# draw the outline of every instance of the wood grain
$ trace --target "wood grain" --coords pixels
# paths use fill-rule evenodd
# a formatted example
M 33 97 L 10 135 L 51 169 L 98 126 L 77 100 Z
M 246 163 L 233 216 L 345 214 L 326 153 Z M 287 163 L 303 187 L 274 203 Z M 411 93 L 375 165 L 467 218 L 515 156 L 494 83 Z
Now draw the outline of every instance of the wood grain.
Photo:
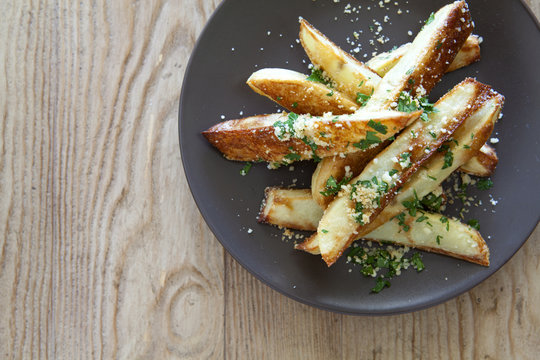
M 540 226 L 521 250 L 504 268 L 473 290 L 440 306 L 411 314 L 388 317 L 350 317 L 317 310 L 290 300 L 260 283 L 224 253 L 198 213 L 186 183 L 178 150 L 177 103 L 185 66 L 200 31 L 221 0 L 85 1 L 0 1 L 0 134 L 0 310 L 0 357 L 4 359 L 40 358 L 61 359 L 85 358 L 154 359 L 251 358 L 316 359 L 336 358 L 533 359 L 540 351 L 540 287 L 536 279 L 540 271 Z M 533 0 L 532 9 L 540 16 L 540 0 Z

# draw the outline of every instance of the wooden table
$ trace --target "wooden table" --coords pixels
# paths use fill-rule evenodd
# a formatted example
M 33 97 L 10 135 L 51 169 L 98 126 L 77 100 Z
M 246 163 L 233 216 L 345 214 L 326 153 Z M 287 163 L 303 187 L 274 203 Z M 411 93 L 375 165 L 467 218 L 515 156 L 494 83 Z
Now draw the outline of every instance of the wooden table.
M 199 33 L 220 0 L 134 1 L 46 1 L 0 1 L 0 105 L 1 117 L 0 198 L 0 303 L 0 358 L 31 358 L 72 359 L 80 357 L 123 358 L 210 358 L 347 359 L 351 358 L 430 359 L 501 359 L 536 358 L 540 352 L 540 228 L 502 270 L 468 293 L 439 306 L 412 314 L 384 317 L 353 317 L 324 312 L 295 302 L 261 284 L 227 255 L 201 219 L 188 189 L 181 165 L 177 133 L 178 98 L 187 61 Z M 540 16 L 540 0 L 530 0 L 536 14 Z

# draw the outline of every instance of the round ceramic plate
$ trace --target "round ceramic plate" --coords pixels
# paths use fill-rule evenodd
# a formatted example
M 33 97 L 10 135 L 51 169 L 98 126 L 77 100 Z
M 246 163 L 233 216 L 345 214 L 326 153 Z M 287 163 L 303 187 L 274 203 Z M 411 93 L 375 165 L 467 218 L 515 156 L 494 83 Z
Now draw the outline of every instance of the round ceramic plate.
M 356 267 L 341 259 L 329 269 L 319 257 L 294 250 L 292 241 L 282 240 L 282 231 L 272 226 L 257 223 L 256 218 L 266 186 L 295 186 L 308 189 L 315 164 L 307 162 L 295 164 L 292 172 L 287 167 L 272 171 L 263 164 L 255 164 L 247 176 L 241 176 L 242 163 L 228 161 L 202 137 L 202 131 L 221 121 L 277 111 L 277 105 L 250 90 L 245 82 L 252 72 L 264 67 L 279 67 L 309 73 L 307 57 L 297 40 L 299 15 L 304 17 L 345 50 L 350 51 L 362 44 L 355 56 L 361 60 L 368 60 L 373 51 L 385 51 L 413 40 L 407 32 L 417 33 L 431 12 L 443 6 L 445 1 L 400 1 L 397 7 L 393 1 L 380 8 L 379 1 L 287 0 L 225 0 L 210 19 L 199 39 L 186 70 L 180 102 L 179 127 L 180 143 L 185 173 L 194 198 L 204 218 L 217 238 L 231 255 L 250 272 L 269 286 L 298 301 L 328 310 L 352 314 L 393 314 L 422 309 L 445 301 L 470 289 L 498 270 L 523 244 L 539 221 L 540 207 L 540 153 L 539 149 L 540 79 L 537 72 L 540 61 L 540 27 L 520 1 L 468 1 L 476 27 L 474 33 L 483 36 L 482 61 L 446 75 L 429 96 L 433 101 L 466 77 L 475 77 L 506 96 L 504 116 L 497 125 L 493 136 L 500 140 L 495 146 L 501 161 L 493 177 L 494 187 L 487 191 L 470 190 L 484 205 L 470 209 L 466 217 L 478 219 L 491 253 L 491 266 L 487 268 L 436 254 L 422 254 L 426 269 L 419 273 L 410 269 L 392 281 L 392 286 L 377 294 L 370 293 L 374 280 L 363 276 Z M 368 41 L 375 36 L 370 30 L 376 20 L 382 25 L 381 35 L 389 37 L 388 42 L 374 46 Z M 347 14 L 346 3 L 362 9 Z M 357 41 L 353 35 L 356 30 L 360 34 Z

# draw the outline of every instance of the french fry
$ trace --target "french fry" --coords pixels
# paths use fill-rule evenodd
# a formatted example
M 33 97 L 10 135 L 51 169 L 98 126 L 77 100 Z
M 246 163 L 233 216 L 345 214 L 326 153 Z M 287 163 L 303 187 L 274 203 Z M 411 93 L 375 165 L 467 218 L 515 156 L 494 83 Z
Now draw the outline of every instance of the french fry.
M 373 123 L 386 128 L 386 134 L 380 134 L 379 141 L 383 141 L 392 136 L 416 119 L 421 115 L 421 111 L 406 113 L 388 110 L 376 112 L 363 111 L 352 114 L 334 116 L 330 113 L 320 117 L 282 113 L 250 117 L 242 119 L 225 121 L 214 126 L 202 133 L 212 145 L 222 152 L 227 159 L 241 161 L 261 161 L 290 163 L 294 161 L 326 157 L 360 151 L 360 145 L 373 130 Z
M 484 104 L 465 120 L 452 136 L 453 141 L 449 142 L 447 152 L 443 153 L 435 153 L 425 165 L 404 185 L 399 193 L 391 203 L 371 222 L 359 232 L 357 228 L 349 240 L 351 241 L 370 232 L 406 210 L 403 201 L 409 201 L 415 197 L 421 198 L 433 190 L 455 170 L 469 160 L 483 145 L 489 137 L 502 108 L 504 97 L 493 91 L 485 93 Z M 318 231 L 318 233 L 306 240 L 305 244 L 298 244 L 297 249 L 313 249 L 319 244 L 322 232 Z M 335 218 L 342 223 L 336 225 L 340 228 L 347 225 L 356 225 L 355 223 L 349 224 L 351 216 L 347 216 L 347 224 L 339 218 Z M 452 154 L 452 163 L 448 165 L 447 157 L 448 153 Z M 318 229 L 324 228 L 330 233 L 328 227 L 321 227 L 322 220 Z M 351 242 L 347 241 L 345 247 Z M 324 215 L 327 216 L 328 209 Z
M 389 70 L 395 66 L 411 46 L 411 43 L 406 43 L 391 51 L 378 54 L 365 63 L 366 65 L 381 77 L 384 77 Z M 480 41 L 478 35 L 470 35 L 450 65 L 446 72 L 450 72 L 469 65 L 479 60 L 480 58 Z
M 396 65 L 382 78 L 368 102 L 365 108 L 372 109 L 384 109 L 393 107 L 401 92 L 408 91 L 414 96 L 427 94 L 444 74 L 471 33 L 473 28 L 467 4 L 463 1 L 457 1 L 443 7 L 435 13 L 433 17 L 416 36 L 410 47 Z
M 372 93 L 374 89 L 380 81 L 380 77 L 366 66 L 348 53 L 340 48 L 305 20 L 301 18 L 299 37 L 301 43 L 306 53 L 315 67 L 321 69 L 327 77 L 331 79 L 335 84 L 336 89 L 341 92 L 352 101 L 357 101 L 357 93 L 368 94 Z
M 290 111 L 300 114 L 310 114 L 315 116 L 319 116 L 329 112 L 335 115 L 352 113 L 359 108 L 355 103 L 339 92 L 329 88 L 321 83 L 307 80 L 307 76 L 301 73 L 286 69 L 270 68 L 255 71 L 246 82 L 253 90 L 259 94 L 267 97 Z
M 322 257 L 330 267 L 354 239 L 355 234 L 363 237 L 366 233 L 365 229 L 396 195 L 398 190 L 443 143 L 449 139 L 458 126 L 483 104 L 485 98 L 491 90 L 488 86 L 469 78 L 456 85 L 434 105 L 438 112 L 429 113 L 429 122 L 419 120 L 406 129 L 383 151 L 366 166 L 360 175 L 351 180 L 348 191 L 342 191 L 327 208 L 317 230 Z M 321 232 L 322 228 L 328 231 Z
M 280 227 L 308 231 L 315 231 L 323 213 L 323 209 L 313 200 L 310 189 L 286 189 L 274 187 L 267 187 L 265 190 L 265 196 L 257 220 L 262 223 L 272 224 Z
M 415 217 L 408 217 L 404 223 L 409 229 L 405 232 L 397 219 L 391 220 L 364 236 L 365 240 L 380 241 L 417 248 L 427 251 L 439 253 L 486 266 L 489 266 L 489 251 L 485 242 L 477 230 L 454 219 L 450 219 L 444 223 L 440 221 L 442 215 L 422 212 Z M 265 197 L 258 220 L 267 223 L 281 227 L 300 230 L 315 231 L 318 223 L 323 213 L 323 209 L 313 200 L 309 189 L 296 189 L 266 188 Z M 313 244 L 301 243 L 305 246 L 302 250 L 315 254 L 319 254 L 319 247 Z
M 459 170 L 465 173 L 481 177 L 486 177 L 491 176 L 494 172 L 498 162 L 498 158 L 496 152 L 490 145 L 484 144 L 479 151 L 476 156 L 472 158 L 466 163 L 461 166 Z

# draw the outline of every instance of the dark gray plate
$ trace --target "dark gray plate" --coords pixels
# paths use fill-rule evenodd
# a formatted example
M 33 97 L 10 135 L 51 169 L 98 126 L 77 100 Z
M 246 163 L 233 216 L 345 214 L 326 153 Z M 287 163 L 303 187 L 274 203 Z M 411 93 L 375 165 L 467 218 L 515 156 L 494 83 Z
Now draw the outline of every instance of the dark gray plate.
M 447 75 L 430 95 L 434 100 L 467 76 L 475 77 L 507 96 L 504 117 L 495 128 L 500 142 L 496 146 L 500 159 L 491 191 L 475 192 L 485 205 L 472 209 L 468 217 L 479 219 L 482 233 L 491 248 L 491 266 L 487 268 L 435 254 L 424 254 L 426 269 L 420 273 L 410 270 L 393 280 L 391 287 L 376 295 L 369 292 L 375 281 L 363 277 L 358 270 L 342 259 L 329 269 L 319 257 L 293 250 L 291 242 L 281 241 L 281 230 L 255 222 L 265 186 L 289 185 L 298 178 L 298 187 L 309 187 L 313 163 L 295 164 L 295 170 L 281 169 L 270 172 L 263 163 L 255 165 L 247 177 L 239 174 L 242 164 L 225 160 L 199 133 L 220 121 L 223 114 L 228 119 L 276 111 L 277 107 L 268 100 L 252 92 L 245 83 L 252 72 L 262 67 L 283 67 L 307 73 L 307 59 L 300 45 L 296 43 L 299 15 L 305 18 L 345 49 L 353 49 L 344 39 L 356 30 L 363 30 L 358 41 L 364 45 L 358 56 L 374 51 L 367 41 L 374 35 L 368 30 L 374 18 L 383 24 L 383 31 L 391 40 L 380 47 L 381 51 L 411 40 L 408 30 L 416 34 L 424 19 L 447 2 L 427 0 L 403 2 L 397 7 L 391 2 L 388 10 L 379 8 L 378 1 L 342 1 L 336 4 L 331 0 L 225 0 L 211 18 L 199 39 L 186 71 L 180 102 L 179 127 L 180 143 L 185 173 L 194 198 L 203 216 L 216 237 L 236 260 L 267 285 L 298 301 L 324 309 L 351 314 L 393 314 L 421 309 L 440 303 L 471 289 L 496 271 L 521 247 L 539 221 L 540 201 L 538 186 L 540 182 L 540 78 L 537 71 L 540 64 L 540 34 L 538 25 L 520 1 L 470 1 L 469 5 L 476 25 L 475 33 L 483 36 L 482 60 L 478 63 Z M 345 14 L 343 10 L 347 2 L 363 5 L 360 14 Z M 489 203 L 490 194 L 499 202 L 495 207 Z M 388 13 L 391 25 L 382 20 Z M 399 7 L 403 15 L 396 14 Z

